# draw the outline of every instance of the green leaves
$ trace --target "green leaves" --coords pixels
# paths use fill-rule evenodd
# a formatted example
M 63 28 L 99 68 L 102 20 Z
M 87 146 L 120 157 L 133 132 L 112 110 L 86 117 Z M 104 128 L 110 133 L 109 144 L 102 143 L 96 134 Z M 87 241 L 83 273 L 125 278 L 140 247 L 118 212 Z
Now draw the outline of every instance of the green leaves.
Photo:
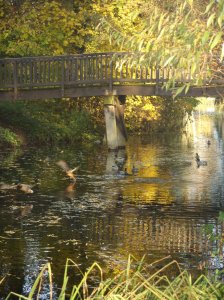
M 221 63 L 222 62 L 224 57 L 224 44 L 223 42 L 222 47 L 220 58 Z
M 215 47 L 221 42 L 222 42 L 222 40 L 223 32 L 218 32 L 217 34 L 213 35 L 213 37 L 210 41 L 209 46 L 210 44 L 210 50 L 211 50 Z
M 142 63 L 164 66 L 165 67 L 170 65 L 177 70 L 191 70 L 190 80 L 192 84 L 199 85 L 203 84 L 206 72 L 210 71 L 211 80 L 213 75 L 212 70 L 215 70 L 214 63 L 211 57 L 219 56 L 222 60 L 224 56 L 224 52 L 222 44 L 223 40 L 224 0 L 217 1 L 213 0 L 207 1 L 200 0 L 196 1 L 190 0 L 177 0 L 173 2 L 164 1 L 160 2 L 155 0 L 148 1 L 138 0 L 138 4 L 135 8 L 135 15 L 134 24 L 129 23 L 130 27 L 121 26 L 127 22 L 128 16 L 133 14 L 133 9 L 125 8 L 125 13 L 120 20 L 114 17 L 112 23 L 111 21 L 101 28 L 103 30 L 110 28 L 110 33 L 116 30 L 116 34 L 111 37 L 111 45 L 115 45 L 116 52 L 116 44 L 121 45 L 123 51 L 138 52 L 145 52 L 142 58 Z M 180 76 L 180 71 L 173 73 L 174 81 Z M 133 0 L 126 1 L 128 7 Z M 112 3 L 117 2 L 113 0 Z
M 180 87 L 176 89 L 176 90 L 173 96 L 175 98 L 183 92 L 186 87 L 185 85 L 184 85 Z

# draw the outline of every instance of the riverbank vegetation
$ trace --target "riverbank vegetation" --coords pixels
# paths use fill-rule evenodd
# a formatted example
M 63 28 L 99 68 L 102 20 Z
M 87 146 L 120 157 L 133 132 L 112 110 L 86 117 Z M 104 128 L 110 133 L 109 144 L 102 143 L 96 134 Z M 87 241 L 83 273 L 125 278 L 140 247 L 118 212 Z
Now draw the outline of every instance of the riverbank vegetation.
M 14 57 L 42 55 L 57 55 L 94 52 L 115 51 L 140 51 L 148 54 L 143 57 L 136 58 L 145 63 L 156 63 L 161 65 L 188 69 L 190 64 L 192 74 L 197 72 L 197 84 L 201 83 L 205 66 L 211 57 L 218 55 L 222 61 L 224 52 L 221 35 L 224 19 L 223 7 L 224 1 L 203 0 L 167 1 L 162 2 L 154 0 L 122 1 L 118 0 L 99 2 L 86 0 L 82 1 L 38 1 L 16 0 L 8 1 L 0 0 L 0 57 Z M 46 143 L 69 143 L 82 140 L 92 139 L 93 135 L 98 135 L 96 128 L 101 130 L 101 140 L 102 138 L 103 112 L 99 99 L 81 99 L 78 110 L 73 100 L 51 101 L 51 106 L 48 101 L 27 103 L 1 104 L 0 109 L 1 124 L 0 145 L 17 146 L 25 142 Z M 130 97 L 127 101 L 125 116 L 129 131 L 143 132 L 162 131 L 167 129 L 180 130 L 184 127 L 183 117 L 194 109 L 196 101 L 192 99 L 173 100 L 151 97 Z M 168 83 L 166 87 L 175 89 L 175 79 Z M 211 64 L 210 72 L 214 72 L 214 64 Z M 176 92 L 180 92 L 181 86 Z M 189 85 L 184 88 L 189 89 Z
M 2 127 L 0 127 L 0 146 L 15 147 L 26 144 L 40 144 L 44 145 L 71 144 L 84 141 L 91 142 L 98 140 L 103 141 L 104 132 L 105 128 L 104 121 L 103 99 L 93 97 L 89 99 L 69 99 L 37 101 L 27 101 L 0 103 L 0 123 Z M 193 110 L 196 106 L 198 102 L 195 98 L 178 99 L 155 97 L 137 97 L 127 97 L 127 101 L 125 115 L 126 125 L 130 134 L 134 133 L 145 134 L 149 134 L 159 132 L 181 131 L 184 127 Z
M 91 300 L 102 299 L 106 300 L 117 299 L 130 299 L 135 300 L 139 299 L 144 300 L 148 299 L 153 300 L 191 300 L 195 299 L 200 300 L 208 300 L 223 299 L 224 295 L 224 284 L 218 280 L 214 280 L 203 275 L 199 275 L 194 278 L 186 270 L 182 270 L 177 262 L 169 257 L 156 261 L 147 266 L 144 262 L 144 258 L 138 263 L 133 257 L 129 256 L 126 269 L 117 271 L 111 278 L 103 279 L 104 275 L 102 269 L 98 263 L 93 263 L 91 267 L 84 273 L 81 272 L 81 279 L 79 283 L 75 284 L 72 279 L 75 273 L 80 273 L 80 269 L 73 260 L 67 259 L 65 267 L 63 281 L 60 289 L 58 293 L 56 292 L 51 264 L 49 262 L 43 267 L 30 290 L 29 295 L 21 295 L 11 292 L 6 299 L 10 299 L 13 297 L 19 299 L 42 299 L 42 295 L 46 295 L 46 286 L 48 290 L 48 299 L 77 299 L 82 300 L 86 299 Z M 2 283 L 5 281 L 2 278 Z
M 70 144 L 82 141 L 91 141 L 92 139 L 96 139 L 100 132 L 99 126 L 94 122 L 93 118 L 88 111 L 83 108 L 80 111 L 75 103 L 65 99 L 61 100 L 55 100 L 49 100 L 38 102 L 23 101 L 14 103 L 11 102 L 7 103 L 0 103 L 0 119 L 2 124 L 11 129 L 1 128 L 0 132 L 0 136 L 3 137 L 2 142 L 14 146 L 18 146 L 22 143 L 25 144 L 29 143 L 36 144 L 48 145 L 64 143 L 64 144 L 69 143 Z

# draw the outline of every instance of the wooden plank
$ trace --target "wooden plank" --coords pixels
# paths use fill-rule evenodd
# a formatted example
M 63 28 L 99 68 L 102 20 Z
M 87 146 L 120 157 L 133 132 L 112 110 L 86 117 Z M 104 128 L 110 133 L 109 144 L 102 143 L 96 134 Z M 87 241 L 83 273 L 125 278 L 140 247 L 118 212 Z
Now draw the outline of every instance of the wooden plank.
M 42 76 L 43 83 L 46 83 L 47 79 L 46 81 L 46 67 L 47 69 L 46 64 L 47 66 L 47 61 L 45 60 L 43 60 L 42 64 L 43 62 L 43 78 Z
M 79 77 L 79 81 L 82 81 L 83 79 L 83 60 L 81 57 L 79 60 L 79 66 L 80 70 Z
M 74 61 L 75 66 L 74 70 L 75 74 L 74 72 L 74 78 L 72 78 L 76 81 L 78 81 L 79 77 L 78 76 L 78 60 L 77 57 Z
M 64 97 L 64 93 L 65 79 L 65 61 L 62 59 L 60 63 L 61 63 L 61 95 L 62 99 Z
M 108 79 L 108 57 L 106 54 L 105 59 L 105 79 Z
M 13 67 L 13 82 L 14 96 L 14 100 L 16 100 L 18 95 L 18 89 L 17 85 L 18 79 L 17 72 L 18 74 L 18 66 L 17 62 L 14 62 Z
M 100 79 L 103 79 L 103 64 L 102 55 L 100 55 Z
M 130 95 L 151 96 L 155 95 L 164 96 L 171 96 L 171 92 L 161 88 L 162 87 L 158 87 L 156 92 L 156 85 L 146 85 L 142 86 L 130 85 L 119 85 L 121 86 L 116 86 L 111 90 L 106 86 L 97 86 L 89 88 L 83 87 L 72 87 L 64 89 L 64 96 L 69 98 L 70 97 L 89 97 L 93 96 L 116 95 Z M 16 100 L 31 100 L 42 99 L 57 98 L 61 98 L 61 90 L 60 85 L 59 87 L 34 90 L 18 90 Z M 191 87 L 186 95 L 184 93 L 180 96 L 189 96 L 199 97 L 203 96 L 212 97 L 216 97 L 224 93 L 224 86 L 216 87 L 207 87 L 201 88 Z M 0 91 L 0 101 L 7 101 L 15 99 L 14 90 L 10 91 Z

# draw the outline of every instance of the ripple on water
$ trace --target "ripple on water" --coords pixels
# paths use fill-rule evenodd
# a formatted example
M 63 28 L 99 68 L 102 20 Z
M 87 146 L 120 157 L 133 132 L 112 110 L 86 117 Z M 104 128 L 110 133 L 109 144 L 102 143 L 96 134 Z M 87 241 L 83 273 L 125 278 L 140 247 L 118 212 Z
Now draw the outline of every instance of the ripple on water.
M 1 276 L 7 273 L 19 278 L 16 285 L 19 290 L 29 291 L 35 277 L 45 262 L 52 261 L 62 276 L 66 257 L 73 259 L 82 270 L 90 266 L 93 261 L 97 261 L 111 269 L 121 269 L 126 266 L 127 258 L 130 253 L 140 260 L 144 254 L 148 262 L 169 255 L 180 261 L 181 265 L 192 270 L 196 269 L 203 257 L 208 257 L 214 266 L 215 262 L 209 255 L 213 246 L 204 228 L 211 225 L 217 233 L 220 229 L 217 216 L 224 205 L 224 191 L 223 138 L 213 119 L 206 119 L 204 126 L 193 122 L 191 135 L 187 137 L 152 138 L 143 140 L 139 137 L 130 138 L 125 155 L 124 166 L 130 174 L 133 166 L 138 167 L 138 173 L 123 178 L 112 170 L 113 155 L 103 148 L 87 148 L 83 145 L 75 148 L 43 150 L 39 149 L 30 149 L 16 156 L 7 164 L 7 153 L 1 153 L 2 162 L 7 171 L 1 175 L 1 181 L 9 183 L 21 181 L 30 184 L 36 184 L 33 195 L 22 195 L 14 191 L 0 192 L 1 207 L 0 214 L 0 257 Z M 60 158 L 71 163 L 68 165 L 81 165 L 75 185 L 65 178 L 56 164 Z M 11 208 L 33 204 L 32 212 L 18 219 Z M 194 157 L 196 152 L 204 159 L 208 161 L 208 166 L 197 168 Z M 55 274 L 54 286 L 57 291 L 61 278 Z M 13 279 L 8 281 L 8 286 L 13 290 Z M 46 298 L 48 287 L 46 287 L 42 299 Z M 211 146 L 206 145 L 208 138 L 212 141 Z M 43 161 L 49 156 L 47 164 Z

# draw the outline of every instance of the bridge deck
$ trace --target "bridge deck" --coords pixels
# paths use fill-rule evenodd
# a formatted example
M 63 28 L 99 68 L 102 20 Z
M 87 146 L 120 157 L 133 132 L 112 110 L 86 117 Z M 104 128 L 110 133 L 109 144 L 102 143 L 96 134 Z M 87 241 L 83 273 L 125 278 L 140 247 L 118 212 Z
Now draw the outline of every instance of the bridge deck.
M 176 84 L 182 84 L 188 82 L 192 82 L 192 76 L 190 70 L 176 70 L 170 67 L 164 68 L 153 66 L 140 66 L 133 64 L 126 60 L 128 53 L 96 53 L 94 54 L 87 54 L 63 56 L 46 57 L 4 58 L 0 60 L 0 100 L 33 99 L 90 96 L 113 95 L 157 95 L 166 96 L 172 94 L 161 87 L 163 84 L 174 76 L 178 78 Z M 206 84 L 202 87 L 196 87 L 192 86 L 188 91 L 188 95 L 199 96 L 216 96 L 224 93 L 224 78 L 219 83 L 215 82 Z

